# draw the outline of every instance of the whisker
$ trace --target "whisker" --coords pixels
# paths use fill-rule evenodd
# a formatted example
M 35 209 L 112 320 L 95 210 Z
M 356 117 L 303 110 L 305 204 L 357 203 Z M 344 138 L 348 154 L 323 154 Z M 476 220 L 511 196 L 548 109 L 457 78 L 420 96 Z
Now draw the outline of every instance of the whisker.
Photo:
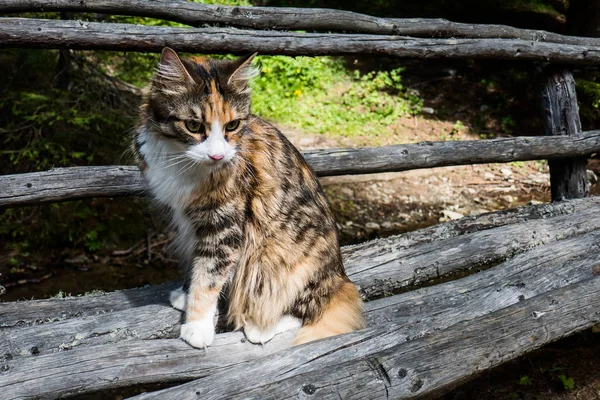
M 188 159 L 190 158 L 184 157 L 179 158 L 181 159 L 172 160 L 170 161 L 174 161 L 172 163 L 165 165 L 158 164 L 158 167 L 162 169 L 165 169 L 170 168 L 185 162 L 188 161 L 192 161 Z
M 182 169 L 174 176 L 177 177 L 182 175 L 194 167 L 197 164 L 192 160 L 190 160 L 190 162 L 189 166 L 186 167 L 188 168 Z

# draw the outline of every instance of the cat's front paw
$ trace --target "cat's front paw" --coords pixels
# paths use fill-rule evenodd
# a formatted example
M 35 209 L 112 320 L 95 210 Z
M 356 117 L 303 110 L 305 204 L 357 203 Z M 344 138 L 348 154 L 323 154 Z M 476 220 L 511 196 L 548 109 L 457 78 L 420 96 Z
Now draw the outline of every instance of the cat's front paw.
M 244 327 L 244 334 L 247 340 L 255 344 L 263 344 L 267 342 L 272 339 L 275 335 L 275 333 L 269 330 L 261 330 L 256 324 L 249 322 Z
M 248 341 L 255 344 L 263 344 L 268 342 L 276 335 L 291 329 L 298 329 L 301 325 L 301 321 L 298 319 L 288 315 L 284 315 L 271 329 L 261 330 L 256 324 L 251 321 L 247 322 L 244 328 L 244 333 Z
M 183 287 L 181 287 L 170 292 L 170 296 L 169 298 L 171 306 L 176 309 L 180 311 L 184 311 L 186 306 L 186 293 L 183 289 Z
M 185 323 L 181 327 L 180 338 L 195 348 L 204 348 L 212 344 L 215 334 L 215 330 L 212 319 L 213 318 Z

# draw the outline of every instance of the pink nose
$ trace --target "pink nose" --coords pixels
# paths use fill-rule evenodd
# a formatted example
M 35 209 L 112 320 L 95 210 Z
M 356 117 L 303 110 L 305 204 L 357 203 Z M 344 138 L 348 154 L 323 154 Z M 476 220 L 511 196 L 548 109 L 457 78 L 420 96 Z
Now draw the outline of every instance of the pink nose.
M 210 158 L 216 161 L 218 161 L 224 158 L 224 155 L 222 154 L 217 154 L 213 155 L 209 155 Z

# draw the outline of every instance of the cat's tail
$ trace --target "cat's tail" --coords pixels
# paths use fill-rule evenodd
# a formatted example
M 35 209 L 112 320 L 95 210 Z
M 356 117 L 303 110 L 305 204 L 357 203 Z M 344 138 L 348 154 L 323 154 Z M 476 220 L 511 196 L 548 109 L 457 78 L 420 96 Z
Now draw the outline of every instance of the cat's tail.
M 363 315 L 364 311 L 363 303 L 356 287 L 351 281 L 345 281 L 338 291 L 333 295 L 320 318 L 316 321 L 302 326 L 295 338 L 294 345 L 300 344 L 327 337 L 341 334 L 364 328 L 365 324 Z

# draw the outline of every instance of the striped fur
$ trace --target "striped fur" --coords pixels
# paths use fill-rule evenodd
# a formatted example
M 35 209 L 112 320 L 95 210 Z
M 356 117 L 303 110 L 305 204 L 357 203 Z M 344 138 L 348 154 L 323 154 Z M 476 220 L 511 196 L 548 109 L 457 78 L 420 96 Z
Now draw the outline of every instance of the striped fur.
M 318 180 L 301 155 L 277 129 L 250 113 L 250 97 L 248 81 L 254 73 L 251 63 L 253 56 L 232 61 L 201 58 L 181 60 L 173 50 L 165 49 L 148 94 L 143 105 L 134 145 L 142 169 L 156 200 L 171 211 L 173 223 L 178 231 L 178 251 L 188 267 L 187 297 L 180 292 L 172 294 L 174 305 L 186 310 L 186 323 L 182 326 L 181 337 L 195 347 L 209 346 L 214 336 L 213 318 L 219 296 L 223 293 L 228 299 L 228 320 L 234 329 L 243 329 L 249 341 L 263 343 L 281 331 L 302 325 L 295 343 L 301 343 L 358 329 L 364 325 L 362 304 L 357 290 L 346 275 L 341 261 L 336 224 Z

